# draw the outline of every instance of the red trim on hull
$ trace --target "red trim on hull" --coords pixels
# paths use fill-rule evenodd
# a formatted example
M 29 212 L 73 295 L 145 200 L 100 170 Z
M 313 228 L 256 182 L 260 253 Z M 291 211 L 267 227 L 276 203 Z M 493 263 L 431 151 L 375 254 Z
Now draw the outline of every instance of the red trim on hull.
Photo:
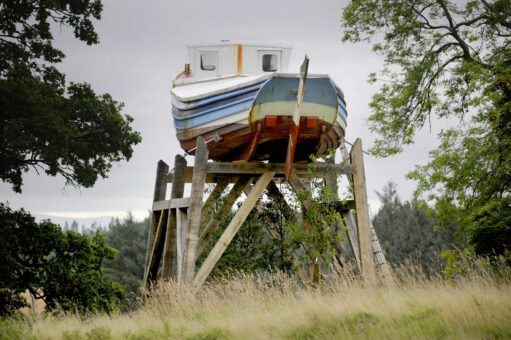
M 260 139 L 251 159 L 256 160 L 269 160 L 273 162 L 285 162 L 290 131 L 293 124 L 291 116 L 285 116 L 278 121 L 277 127 L 265 128 L 263 119 L 254 123 L 252 129 L 249 125 L 241 124 L 230 124 L 213 127 L 208 127 L 206 131 L 202 136 L 207 142 L 217 135 L 222 139 L 218 142 L 211 141 L 208 145 L 210 159 L 221 161 L 230 161 L 242 159 L 243 153 L 254 139 L 256 133 L 255 124 L 261 123 Z M 309 161 L 309 157 L 312 153 L 317 156 L 325 153 L 330 149 L 335 149 L 339 147 L 341 141 L 344 137 L 344 130 L 339 126 L 331 125 L 320 119 L 316 128 L 307 128 L 306 117 L 301 117 L 300 125 L 298 131 L 294 156 L 294 161 Z M 178 139 L 183 150 L 187 151 L 196 147 L 196 138 L 181 138 L 182 134 L 178 133 Z M 324 125 L 326 132 L 321 142 L 321 133 Z M 194 128 L 194 134 L 201 131 Z

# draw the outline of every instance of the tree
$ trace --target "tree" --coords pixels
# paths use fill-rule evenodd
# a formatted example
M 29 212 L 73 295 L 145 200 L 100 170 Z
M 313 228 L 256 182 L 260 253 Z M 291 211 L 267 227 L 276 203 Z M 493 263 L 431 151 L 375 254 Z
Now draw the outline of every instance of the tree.
M 373 114 L 369 117 L 370 129 L 380 135 L 371 151 L 377 155 L 388 156 L 401 151 L 403 145 L 412 144 L 415 133 L 434 117 L 457 119 L 459 123 L 457 127 L 443 129 L 440 134 L 440 146 L 430 153 L 430 162 L 417 168 L 408 176 L 418 181 L 417 195 L 435 204 L 439 219 L 443 225 L 456 224 L 468 235 L 478 229 L 485 229 L 493 234 L 493 239 L 503 241 L 495 247 L 505 252 L 510 250 L 511 219 L 495 228 L 495 219 L 482 218 L 477 212 L 500 206 L 496 211 L 509 211 L 511 191 L 511 96 L 511 4 L 509 0 L 470 0 L 458 2 L 443 0 L 390 1 L 386 0 L 358 0 L 350 3 L 343 12 L 344 41 L 357 42 L 374 40 L 373 49 L 385 57 L 385 65 L 379 76 L 372 74 L 369 81 L 385 81 L 370 103 Z M 468 237 L 469 245 L 477 251 L 479 237 Z
M 450 249 L 455 240 L 452 230 L 435 230 L 438 223 L 433 211 L 422 205 L 416 200 L 402 202 L 399 197 L 394 183 L 389 182 L 378 195 L 382 206 L 372 220 L 379 238 L 387 260 L 394 265 L 398 265 L 410 260 L 421 265 L 426 270 L 435 269 L 436 265 L 440 263 L 440 255 L 443 250 Z
M 125 287 L 127 292 L 131 294 L 138 294 L 143 279 L 148 236 L 150 220 L 148 216 L 141 222 L 136 222 L 130 212 L 126 218 L 121 221 L 117 219 L 111 221 L 105 234 L 107 244 L 117 250 L 117 255 L 112 259 L 105 261 L 105 277 L 121 282 Z
M 113 257 L 115 251 L 107 246 L 102 236 L 98 233 L 91 237 L 85 236 L 73 231 L 63 232 L 60 227 L 47 220 L 39 223 L 29 214 L 23 210 L 13 211 L 7 206 L 0 202 L 0 265 L 2 269 L 0 275 L 0 315 L 11 315 L 19 308 L 26 305 L 26 301 L 20 296 L 22 292 L 28 291 L 37 299 L 41 299 L 45 302 L 47 310 L 54 310 L 60 308 L 65 311 L 85 312 L 90 311 L 102 311 L 111 312 L 122 303 L 124 294 L 120 284 L 103 277 L 102 265 L 104 260 Z
M 31 168 L 53 176 L 60 174 L 66 179 L 66 183 L 90 188 L 100 176 L 105 178 L 113 163 L 132 158 L 133 146 L 141 141 L 140 135 L 131 128 L 132 118 L 121 113 L 123 104 L 116 101 L 108 94 L 97 95 L 88 83 L 66 83 L 65 76 L 54 66 L 63 60 L 64 53 L 52 46 L 52 25 L 68 26 L 73 29 L 76 38 L 90 45 L 98 43 L 98 36 L 94 29 L 92 19 L 100 19 L 102 8 L 101 0 L 70 1 L 72 0 L 54 0 L 20 1 L 9 0 L 0 2 L 0 177 L 4 182 L 11 183 L 14 191 L 20 192 L 23 182 L 22 175 Z

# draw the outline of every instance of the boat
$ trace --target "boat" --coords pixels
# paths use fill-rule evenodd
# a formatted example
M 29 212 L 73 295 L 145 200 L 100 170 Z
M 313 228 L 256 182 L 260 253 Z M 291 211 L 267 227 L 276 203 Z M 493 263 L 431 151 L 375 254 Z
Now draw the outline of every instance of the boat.
M 188 45 L 189 62 L 173 81 L 171 91 L 173 120 L 177 138 L 182 149 L 189 154 L 194 154 L 199 136 L 208 144 L 209 158 L 218 161 L 258 161 L 285 162 L 288 168 L 294 162 L 309 162 L 311 155 L 320 156 L 339 147 L 345 135 L 347 112 L 343 93 L 327 74 L 308 74 L 309 58 L 305 58 L 299 73 L 287 73 L 292 47 L 280 44 L 263 44 L 222 41 L 217 43 L 197 44 Z

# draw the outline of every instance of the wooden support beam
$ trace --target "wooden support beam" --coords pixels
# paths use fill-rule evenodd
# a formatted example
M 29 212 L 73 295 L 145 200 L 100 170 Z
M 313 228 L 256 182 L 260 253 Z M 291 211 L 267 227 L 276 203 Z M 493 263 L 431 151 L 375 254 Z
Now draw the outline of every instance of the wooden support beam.
M 289 179 L 289 183 L 295 192 L 296 193 L 307 191 L 308 191 L 305 185 L 301 179 L 297 176 L 295 172 L 293 172 L 293 174 Z
M 224 200 L 216 215 L 219 216 L 226 214 L 232 207 L 236 200 L 240 195 L 249 182 L 251 178 L 246 176 L 242 176 L 231 189 L 229 193 Z M 204 249 L 211 238 L 212 235 L 219 225 L 220 221 L 218 218 L 212 218 L 208 223 L 200 235 L 199 244 L 197 252 L 197 258 L 201 255 Z
M 211 192 L 203 206 L 201 216 L 202 214 L 203 218 L 209 214 L 215 203 L 217 203 L 221 195 L 229 183 L 229 181 L 225 178 L 221 178 L 216 185 L 213 191 Z
M 259 178 L 249 195 L 235 215 L 214 247 L 200 268 L 193 282 L 193 285 L 196 289 L 201 287 L 224 252 L 234 237 L 252 209 L 258 201 L 264 190 L 272 179 L 275 173 L 272 171 L 268 171 Z
M 358 268 L 361 272 L 361 264 L 359 244 L 357 232 L 357 226 L 355 217 L 354 210 L 351 210 L 347 212 L 341 212 L 341 216 L 346 226 L 348 239 L 348 243 L 351 250 L 355 259 Z
M 197 139 L 197 149 L 195 153 L 195 157 L 192 182 L 191 195 L 192 200 L 189 211 L 189 219 L 186 242 L 183 270 L 183 278 L 186 283 L 190 285 L 192 284 L 195 271 L 196 254 L 197 250 L 200 228 L 203 199 L 204 188 L 206 173 L 206 168 L 209 152 L 206 144 L 200 135 Z
M 176 211 L 176 220 L 177 224 L 176 235 L 176 273 L 177 283 L 181 284 L 183 277 L 183 263 L 185 251 L 185 247 L 187 230 L 187 226 L 188 216 L 187 209 L 182 209 L 178 208 L 174 211 Z
M 336 258 L 337 262 L 341 265 L 345 265 L 344 261 L 343 246 L 343 241 L 341 236 L 345 235 L 342 225 L 341 221 L 336 221 L 331 227 L 335 231 L 336 235 L 334 243 L 334 247 L 336 251 Z M 338 174 L 332 171 L 332 175 L 324 179 L 325 186 L 330 190 L 335 202 L 330 203 L 341 207 L 336 207 L 338 212 L 339 210 L 344 211 L 343 202 L 339 202 L 338 185 Z M 327 159 L 327 164 L 335 164 L 335 154 Z M 342 214 L 339 214 L 341 217 L 342 219 Z
M 165 210 L 173 208 L 187 208 L 190 206 L 191 202 L 191 198 L 190 197 L 187 197 L 183 198 L 175 198 L 170 200 L 158 201 L 154 202 L 152 210 L 155 211 Z
M 217 183 L 220 177 L 224 177 L 231 183 L 235 182 L 237 175 L 259 175 L 269 171 L 275 171 L 275 176 L 279 177 L 283 177 L 285 172 L 283 163 L 244 162 L 209 162 L 206 167 L 207 176 L 205 182 L 208 183 Z M 292 164 L 292 173 L 298 177 L 307 178 L 313 177 L 317 178 L 329 177 L 332 170 L 338 173 L 345 174 L 352 174 L 354 170 L 351 164 L 341 164 L 333 165 L 319 162 L 314 165 L 310 164 Z M 192 183 L 193 167 L 186 167 L 185 179 L 186 183 Z M 169 174 L 165 179 L 170 184 L 173 180 L 173 174 Z M 315 169 L 313 173 L 310 170 L 313 165 Z
M 168 215 L 168 211 L 161 211 L 160 215 L 155 236 L 153 245 L 151 251 L 151 255 L 149 260 L 147 274 L 145 280 L 147 282 L 156 280 L 159 266 L 164 246 L 164 238 L 166 227 Z
M 270 171 L 274 171 L 276 175 L 285 175 L 285 165 L 281 163 L 244 162 L 235 163 L 227 162 L 214 162 L 212 163 L 208 163 L 207 170 L 208 173 L 221 174 L 261 174 Z M 351 165 L 333 165 L 319 162 L 314 165 L 316 172 L 312 175 L 319 177 L 329 176 L 331 167 L 336 168 L 336 171 L 343 173 L 352 173 L 353 169 Z M 293 164 L 292 169 L 293 173 L 300 177 L 304 177 L 308 176 L 312 164 Z
M 184 193 L 184 188 L 185 184 L 184 179 L 187 163 L 186 159 L 180 155 L 175 155 L 174 172 L 174 182 L 172 183 L 171 194 L 171 199 L 167 207 L 162 207 L 162 209 L 169 209 L 168 224 L 163 253 L 163 258 L 162 277 L 165 279 L 176 275 L 177 266 L 176 241 L 176 212 L 174 208 L 184 206 L 189 207 L 190 203 L 190 199 L 186 198 L 187 199 L 182 198 Z M 157 202 L 153 203 L 153 211 L 154 209 Z
M 380 269 L 380 275 L 381 279 L 387 287 L 395 287 L 395 284 L 392 273 L 383 253 L 382 249 L 375 231 L 374 227 L 370 223 L 371 236 L 372 240 L 371 241 L 375 259 L 377 267 Z
M 269 184 L 267 188 L 268 194 L 271 199 L 275 202 L 286 220 L 295 224 L 298 218 L 293 210 L 288 204 L 284 197 L 284 196 L 278 188 L 273 179 Z
M 157 165 L 156 178 L 154 188 L 153 202 L 156 201 L 160 201 L 165 199 L 167 184 L 166 178 L 169 171 L 169 167 L 164 161 L 160 160 Z M 149 270 L 149 262 L 152 255 L 152 251 L 157 230 L 157 226 L 159 218 L 161 213 L 154 213 L 154 211 L 151 215 L 151 221 L 148 239 L 148 243 L 146 253 L 145 267 L 144 274 L 144 282 L 147 283 L 147 281 Z
M 374 284 L 376 280 L 376 275 L 374 265 L 373 253 L 371 243 L 372 237 L 371 237 L 367 195 L 365 177 L 365 172 L 363 158 L 362 143 L 361 139 L 357 138 L 352 149 L 350 154 L 351 158 L 351 162 L 354 167 L 355 172 L 353 175 L 354 193 L 356 205 L 357 228 L 360 253 L 362 278 L 369 284 Z

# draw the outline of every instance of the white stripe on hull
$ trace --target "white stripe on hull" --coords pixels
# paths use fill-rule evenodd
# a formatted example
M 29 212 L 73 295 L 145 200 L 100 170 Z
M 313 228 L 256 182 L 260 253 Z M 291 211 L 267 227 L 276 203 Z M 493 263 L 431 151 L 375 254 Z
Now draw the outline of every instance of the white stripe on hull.
M 296 103 L 292 101 L 278 101 L 276 102 L 270 102 L 256 105 L 252 111 L 250 119 L 251 123 L 263 119 L 267 115 L 281 115 L 288 116 L 292 115 L 294 108 L 295 110 Z M 337 114 L 337 109 L 328 106 L 315 103 L 303 102 L 300 110 L 301 116 L 310 117 L 318 117 L 319 119 L 331 124 L 335 122 Z

